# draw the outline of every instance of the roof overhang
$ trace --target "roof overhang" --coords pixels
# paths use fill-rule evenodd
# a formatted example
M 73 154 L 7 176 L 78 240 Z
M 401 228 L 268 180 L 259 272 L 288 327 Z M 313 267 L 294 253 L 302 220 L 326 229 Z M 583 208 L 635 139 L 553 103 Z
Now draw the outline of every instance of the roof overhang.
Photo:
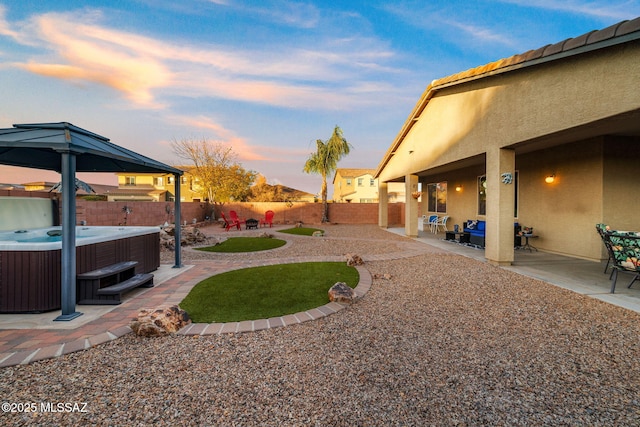
M 421 96 L 381 161 L 376 170 L 374 177 L 378 178 L 395 153 L 418 120 L 432 98 L 441 90 L 473 81 L 547 63 L 630 42 L 640 40 L 640 17 L 633 20 L 623 21 L 604 29 L 587 33 L 575 38 L 570 38 L 552 45 L 547 45 L 535 50 L 503 59 L 431 82 Z

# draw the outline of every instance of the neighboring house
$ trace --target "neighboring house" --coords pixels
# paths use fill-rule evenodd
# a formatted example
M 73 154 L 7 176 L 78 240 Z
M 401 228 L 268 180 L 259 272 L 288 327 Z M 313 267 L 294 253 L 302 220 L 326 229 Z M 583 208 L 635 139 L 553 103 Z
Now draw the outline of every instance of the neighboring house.
M 118 188 L 108 195 L 108 201 L 175 201 L 175 176 L 171 174 L 143 173 L 116 173 L 118 180 Z M 197 201 L 201 201 L 202 197 L 199 192 L 198 180 L 188 172 L 188 168 L 178 167 L 186 172 L 181 176 L 180 189 L 181 201 L 186 202 Z
M 57 184 L 57 182 L 37 181 L 36 182 L 32 182 L 24 183 L 21 185 L 23 186 L 25 191 L 49 191 L 51 190 L 53 186 Z
M 4 183 L 0 183 L 0 190 L 25 190 L 24 186 L 20 184 L 14 184 Z
M 596 261 L 606 259 L 604 247 L 595 229 L 595 223 L 605 223 L 616 229 L 640 231 L 640 198 L 636 197 L 640 168 L 640 17 L 616 25 L 433 81 L 425 90 L 380 163 L 374 175 L 380 182 L 379 226 L 388 227 L 388 210 L 385 195 L 391 182 L 402 182 L 409 194 L 423 187 L 422 202 L 408 197 L 405 213 L 405 231 L 408 236 L 417 236 L 418 212 L 448 215 L 450 225 L 478 219 L 486 221 L 485 257 L 494 265 L 510 264 L 514 259 L 514 221 L 534 229 L 536 247 L 542 250 Z
M 175 178 L 173 174 L 133 173 L 117 173 L 118 181 L 118 188 L 109 192 L 108 201 L 175 201 Z M 181 178 L 180 188 L 181 202 L 199 202 L 204 200 L 198 178 L 190 173 L 191 166 L 178 166 L 184 173 Z M 314 202 L 315 195 L 306 192 L 277 184 L 281 193 L 287 201 Z
M 379 199 L 378 190 L 378 182 L 374 177 L 375 169 L 368 169 L 338 168 L 334 174 L 333 185 L 334 191 L 332 200 L 335 202 L 360 203 L 378 203 Z M 403 184 L 393 183 L 387 194 L 389 203 L 401 202 L 405 202 L 405 190 Z
M 98 184 L 88 184 L 94 191 L 96 193 L 90 193 L 81 188 L 76 191 L 76 196 L 96 195 L 101 196 L 107 196 L 112 191 L 116 190 L 118 187 L 112 185 Z M 38 181 L 36 182 L 23 183 L 22 185 L 26 191 L 51 191 L 53 187 L 59 183 L 57 182 Z
M 283 200 L 290 202 L 305 202 L 310 203 L 317 202 L 318 200 L 317 196 L 311 193 L 285 186 L 280 184 L 274 185 L 279 193 L 283 196 Z

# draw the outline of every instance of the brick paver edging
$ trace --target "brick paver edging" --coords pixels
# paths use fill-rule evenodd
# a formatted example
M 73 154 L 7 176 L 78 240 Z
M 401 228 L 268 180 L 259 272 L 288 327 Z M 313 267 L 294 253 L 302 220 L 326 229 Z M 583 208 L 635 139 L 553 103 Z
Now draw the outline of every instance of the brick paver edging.
M 331 302 L 322 306 L 305 311 L 273 318 L 223 323 L 193 323 L 177 332 L 181 335 L 212 335 L 230 333 L 237 333 L 250 332 L 284 326 L 288 326 L 322 318 L 348 307 L 348 304 Z M 359 282 L 355 289 L 356 299 L 362 298 L 370 289 L 372 282 L 372 278 L 370 272 L 362 266 L 355 266 L 359 273 Z
M 298 313 L 273 318 L 238 322 L 205 324 L 201 323 L 191 324 L 176 333 L 183 335 L 207 335 L 248 332 L 278 327 L 288 326 L 324 317 L 337 312 L 347 307 L 346 304 L 331 302 L 322 306 Z M 68 342 L 30 350 L 0 354 L 0 368 L 30 363 L 80 351 L 111 341 L 132 332 L 128 324 L 112 330 L 88 337 Z M 372 282 L 371 274 L 367 269 L 361 266 L 356 266 L 359 273 L 359 282 L 355 289 L 357 299 L 362 298 L 370 289 Z

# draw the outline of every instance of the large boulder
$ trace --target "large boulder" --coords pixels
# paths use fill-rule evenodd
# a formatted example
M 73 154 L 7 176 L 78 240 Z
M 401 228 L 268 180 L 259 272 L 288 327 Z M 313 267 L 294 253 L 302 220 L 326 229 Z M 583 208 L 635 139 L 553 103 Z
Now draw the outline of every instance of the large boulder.
M 155 309 L 141 309 L 135 319 L 131 322 L 130 327 L 137 335 L 146 337 L 163 336 L 174 333 L 192 322 L 187 313 L 176 305 L 171 306 L 161 306 Z
M 329 297 L 330 301 L 334 302 L 351 304 L 355 300 L 356 296 L 355 291 L 344 282 L 338 282 L 332 286 L 328 292 Z

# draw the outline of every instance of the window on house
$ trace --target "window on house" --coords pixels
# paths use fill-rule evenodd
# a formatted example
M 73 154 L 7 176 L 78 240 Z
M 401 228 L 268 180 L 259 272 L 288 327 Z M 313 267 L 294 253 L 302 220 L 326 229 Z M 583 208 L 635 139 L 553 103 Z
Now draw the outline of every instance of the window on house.
M 486 215 L 486 199 L 487 193 L 486 175 L 478 176 L 478 215 Z M 514 205 L 514 218 L 517 218 L 518 214 L 518 202 L 519 196 L 518 185 L 518 181 L 519 175 L 517 170 L 514 175 L 513 186 L 515 194 Z
M 375 179 L 371 178 L 370 181 L 370 186 L 373 186 L 371 187 L 375 186 Z
M 168 183 L 170 184 L 174 184 L 175 180 L 175 177 L 174 176 L 170 176 L 168 179 Z
M 181 183 L 182 185 L 187 184 L 188 181 L 186 176 L 183 175 L 181 178 Z
M 351 186 L 352 184 L 352 180 L 350 179 L 346 179 L 346 184 L 347 186 Z
M 362 187 L 363 185 L 363 178 L 358 178 L 358 187 Z
M 429 212 L 446 213 L 447 207 L 447 182 L 432 183 L 427 184 L 428 210 Z
M 136 185 L 135 178 L 134 176 L 126 176 L 125 179 L 125 185 L 130 186 L 134 186 Z
M 164 186 L 164 178 L 162 177 L 154 177 L 154 186 L 160 187 Z
M 486 176 L 484 175 L 479 177 L 478 178 L 477 190 L 478 192 L 478 215 L 486 215 L 486 189 L 487 191 Z

